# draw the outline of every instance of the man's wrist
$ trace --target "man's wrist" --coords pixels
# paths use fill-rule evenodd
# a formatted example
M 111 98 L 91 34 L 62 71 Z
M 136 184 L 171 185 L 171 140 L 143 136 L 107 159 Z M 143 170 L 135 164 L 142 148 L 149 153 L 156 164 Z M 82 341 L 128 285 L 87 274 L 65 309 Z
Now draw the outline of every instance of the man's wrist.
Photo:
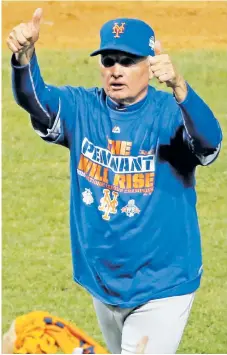
M 173 89 L 173 93 L 178 103 L 180 103 L 184 101 L 187 95 L 188 91 L 186 82 L 183 77 L 179 77 L 175 84 L 172 88 Z
M 35 48 L 33 44 L 32 46 L 25 51 L 23 52 L 15 53 L 15 57 L 18 63 L 23 66 L 26 65 L 28 65 L 33 55 Z

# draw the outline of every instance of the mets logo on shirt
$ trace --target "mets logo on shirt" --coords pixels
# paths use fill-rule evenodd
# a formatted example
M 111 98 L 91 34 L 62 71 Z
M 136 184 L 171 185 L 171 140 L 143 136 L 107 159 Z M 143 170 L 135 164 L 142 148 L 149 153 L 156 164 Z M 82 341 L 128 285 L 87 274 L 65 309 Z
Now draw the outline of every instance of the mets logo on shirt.
M 112 194 L 112 198 L 111 200 L 110 190 L 107 189 L 103 189 L 104 198 L 103 196 L 100 200 L 100 204 L 98 207 L 99 210 L 104 212 L 105 213 L 101 217 L 105 220 L 110 220 L 110 214 L 115 214 L 117 213 L 117 209 L 116 208 L 118 204 L 118 203 L 117 199 L 119 195 L 117 192 L 113 191 Z

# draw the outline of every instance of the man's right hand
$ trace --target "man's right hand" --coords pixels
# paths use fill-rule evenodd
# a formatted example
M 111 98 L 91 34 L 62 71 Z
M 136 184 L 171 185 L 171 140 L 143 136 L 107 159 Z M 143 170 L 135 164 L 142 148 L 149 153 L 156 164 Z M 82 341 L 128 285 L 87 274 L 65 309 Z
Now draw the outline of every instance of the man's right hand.
M 42 15 L 42 8 L 37 8 L 34 13 L 31 21 L 27 23 L 22 23 L 17 26 L 13 28 L 12 32 L 9 35 L 7 39 L 7 44 L 9 48 L 15 55 L 18 62 L 22 65 L 26 65 L 29 63 L 34 51 L 34 43 L 38 40 L 39 36 L 40 28 L 40 23 Z

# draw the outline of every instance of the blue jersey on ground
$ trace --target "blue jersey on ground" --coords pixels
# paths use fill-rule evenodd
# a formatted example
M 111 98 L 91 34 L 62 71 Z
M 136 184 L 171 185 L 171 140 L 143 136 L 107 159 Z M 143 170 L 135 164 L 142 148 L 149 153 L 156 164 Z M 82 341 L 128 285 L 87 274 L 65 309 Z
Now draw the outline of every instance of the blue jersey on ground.
M 148 94 L 142 101 L 127 108 L 122 108 L 106 97 L 104 90 L 96 88 L 88 89 L 80 87 L 56 87 L 45 84 L 40 73 L 35 53 L 29 65 L 19 67 L 13 56 L 12 62 L 14 94 L 18 104 L 28 111 L 31 116 L 33 127 L 44 140 L 68 147 L 70 152 L 71 188 L 70 215 L 71 242 L 74 280 L 88 290 L 93 296 L 106 303 L 123 307 L 133 307 L 144 303 L 148 300 L 191 293 L 199 287 L 202 271 L 201 245 L 199 228 L 196 210 L 195 169 L 197 165 L 206 165 L 212 162 L 218 154 L 222 137 L 221 130 L 218 123 L 210 109 L 188 84 L 188 93 L 184 102 L 178 104 L 172 95 L 149 86 Z

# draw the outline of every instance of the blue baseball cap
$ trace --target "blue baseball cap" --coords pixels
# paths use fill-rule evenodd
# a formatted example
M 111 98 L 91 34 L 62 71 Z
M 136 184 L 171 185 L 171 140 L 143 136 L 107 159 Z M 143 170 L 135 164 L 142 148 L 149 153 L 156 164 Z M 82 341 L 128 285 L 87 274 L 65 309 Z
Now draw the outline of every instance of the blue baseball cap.
M 154 49 L 155 37 L 153 29 L 146 23 L 142 21 L 137 19 L 127 18 L 117 18 L 109 21 L 103 25 L 100 31 L 100 35 L 101 41 L 99 49 L 91 53 L 90 56 L 95 56 L 104 52 L 108 50 L 114 50 L 121 51 L 133 54 L 139 56 L 155 56 Z

